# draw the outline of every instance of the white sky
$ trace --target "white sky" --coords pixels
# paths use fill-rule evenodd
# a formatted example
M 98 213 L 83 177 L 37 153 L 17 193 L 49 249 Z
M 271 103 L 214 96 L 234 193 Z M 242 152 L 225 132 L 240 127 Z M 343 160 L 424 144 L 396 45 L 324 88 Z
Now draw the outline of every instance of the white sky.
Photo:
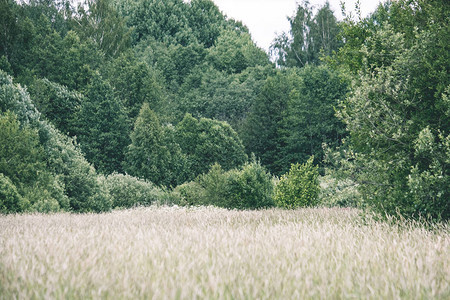
M 289 23 L 286 16 L 292 16 L 297 8 L 297 4 L 303 1 L 291 0 L 213 0 L 222 12 L 231 18 L 242 21 L 249 29 L 253 39 L 260 47 L 267 51 L 271 43 L 277 34 L 289 30 Z M 374 11 L 380 0 L 360 0 L 361 6 L 361 13 L 363 17 Z M 341 0 L 329 0 L 330 8 L 334 11 L 335 15 L 338 19 L 342 19 L 340 4 Z M 310 6 L 319 8 L 324 5 L 327 0 L 310 0 Z M 355 4 L 355 0 L 345 0 L 346 11 L 354 10 Z

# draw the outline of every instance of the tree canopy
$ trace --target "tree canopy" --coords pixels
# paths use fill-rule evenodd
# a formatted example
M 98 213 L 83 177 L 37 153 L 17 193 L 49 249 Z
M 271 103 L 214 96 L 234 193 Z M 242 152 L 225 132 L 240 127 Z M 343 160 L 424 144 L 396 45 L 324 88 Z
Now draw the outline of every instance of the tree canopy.
M 314 189 L 318 174 L 353 186 L 359 201 L 347 201 L 383 214 L 440 220 L 450 218 L 449 185 L 450 128 L 449 29 L 450 4 L 446 0 L 387 1 L 366 17 L 347 15 L 339 22 L 328 2 L 317 8 L 306 1 L 299 3 L 293 15 L 288 17 L 290 29 L 275 38 L 268 54 L 256 45 L 245 25 L 228 17 L 210 0 L 89 0 L 74 7 L 70 1 L 44 0 L 17 1 L 0 0 L 0 153 L 0 212 L 41 211 L 106 211 L 115 206 L 146 205 L 161 195 L 189 195 L 189 202 L 197 196 L 206 204 L 205 195 L 219 194 L 216 204 L 226 207 L 251 208 L 273 206 L 273 185 L 279 183 L 277 177 L 286 174 L 282 182 L 295 194 L 304 183 L 292 183 L 285 177 L 303 165 L 314 170 Z M 126 193 L 137 193 L 124 203 L 117 198 Z

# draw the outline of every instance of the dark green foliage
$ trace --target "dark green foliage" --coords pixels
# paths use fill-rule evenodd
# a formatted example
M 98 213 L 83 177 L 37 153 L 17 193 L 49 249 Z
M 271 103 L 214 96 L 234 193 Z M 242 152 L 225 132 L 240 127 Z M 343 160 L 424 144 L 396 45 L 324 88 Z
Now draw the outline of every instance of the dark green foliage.
M 308 66 L 301 69 L 291 69 L 279 72 L 274 76 L 268 77 L 250 111 L 242 130 L 242 135 L 247 151 L 253 152 L 272 173 L 279 175 L 286 173 L 291 163 L 304 162 L 312 155 L 316 156 L 317 162 L 321 162 L 323 157 L 322 144 L 327 143 L 338 146 L 342 138 L 346 136 L 345 126 L 335 115 L 334 109 L 347 94 L 347 84 L 334 72 L 323 66 Z
M 147 206 L 160 201 L 163 191 L 158 188 L 152 183 L 144 180 L 140 180 L 132 176 L 114 173 L 104 178 L 104 183 L 111 198 L 113 208 L 129 208 L 137 206 Z
M 51 172 L 60 176 L 65 188 L 65 194 L 68 196 L 71 210 L 79 212 L 86 212 L 93 211 L 97 212 L 110 210 L 111 206 L 111 202 L 105 189 L 100 183 L 95 169 L 88 162 L 84 157 L 79 148 L 72 139 L 62 134 L 51 125 L 43 123 L 41 126 L 40 133 L 42 137 L 48 166 Z
M 325 143 L 332 147 L 340 146 L 342 140 L 347 134 L 344 123 L 335 116 L 335 109 L 340 101 L 344 99 L 348 90 L 347 85 L 338 75 L 338 74 L 323 66 L 306 66 L 299 71 L 299 84 L 290 92 L 284 123 L 285 146 L 282 150 L 283 160 L 285 165 L 300 162 L 305 162 L 310 156 L 314 155 L 316 162 L 320 164 L 323 159 L 323 154 L 322 145 Z
M 289 98 L 292 91 L 301 81 L 295 72 L 280 72 L 275 75 L 267 78 L 256 101 L 254 102 L 243 128 L 242 137 L 248 152 L 253 152 L 257 157 L 261 159 L 261 163 L 267 167 L 272 174 L 282 174 L 284 170 L 285 166 L 282 155 L 282 150 L 285 144 L 283 137 L 283 121 L 285 117 Z
M 253 162 L 245 164 L 237 174 L 230 173 L 230 176 L 228 180 L 229 190 L 229 203 L 230 207 L 242 209 L 252 209 L 265 208 L 273 206 L 273 186 L 272 177 L 260 163 L 253 161 Z
M 318 167 L 313 165 L 314 158 L 312 156 L 305 164 L 292 164 L 289 172 L 283 175 L 276 186 L 274 199 L 277 206 L 284 208 L 293 209 L 301 207 L 308 207 L 318 205 L 318 196 L 320 188 L 318 179 L 319 175 L 318 171 Z
M 42 147 L 39 142 L 39 137 L 37 131 L 29 128 L 20 128 L 20 124 L 14 114 L 10 113 L 0 114 L 0 172 L 9 178 L 15 185 L 21 186 L 33 185 L 38 179 L 40 173 L 45 171 L 46 167 L 44 160 L 44 152 Z
M 187 45 L 173 44 L 166 44 L 153 39 L 149 39 L 141 42 L 135 47 L 138 57 L 149 65 L 153 69 L 158 71 L 162 79 L 164 79 L 167 89 L 173 92 L 177 92 L 179 88 L 184 82 L 189 74 L 190 74 L 195 70 L 197 66 L 203 64 L 206 53 L 206 51 L 201 44 L 194 42 Z
M 114 94 L 118 99 L 122 100 L 124 108 L 127 112 L 131 121 L 135 120 L 144 102 L 148 102 L 151 107 L 161 107 L 164 97 L 164 82 L 158 76 L 157 72 L 149 67 L 146 63 L 141 62 L 137 59 L 132 51 L 127 51 L 111 62 L 106 69 L 107 78 L 114 90 Z
M 12 129 L 12 133 L 16 132 L 17 138 L 12 138 L 4 130 L 6 142 L 0 144 L 15 158 L 19 150 L 11 151 L 11 147 L 22 147 L 26 153 L 30 152 L 32 155 L 27 154 L 24 158 L 16 158 L 18 164 L 8 164 L 5 168 L 11 172 L 21 169 L 23 162 L 30 161 L 33 168 L 38 167 L 40 176 L 11 175 L 14 180 L 26 182 L 23 191 L 33 198 L 37 207 L 46 210 L 55 208 L 55 202 L 49 198 L 54 198 L 62 209 L 71 209 L 75 211 L 104 211 L 110 209 L 110 204 L 105 192 L 99 184 L 96 173 L 92 166 L 88 163 L 74 143 L 72 139 L 62 134 L 51 125 L 44 121 L 40 120 L 40 114 L 34 106 L 27 92 L 18 85 L 13 84 L 11 77 L 0 71 L 0 110 L 4 112 L 9 110 L 15 113 L 19 122 L 12 120 L 16 117 L 6 115 L 3 120 Z M 37 130 L 20 129 L 19 123 L 22 127 L 31 126 Z M 16 140 L 23 140 L 26 145 L 16 144 Z M 26 167 L 31 174 L 38 170 Z M 36 157 L 35 162 L 29 158 Z M 19 188 L 23 185 L 14 184 Z M 29 132 L 24 135 L 21 131 Z M 39 135 L 34 136 L 37 131 Z M 1 172 L 9 177 L 7 173 Z
M 228 29 L 221 32 L 214 46 L 210 48 L 207 59 L 216 69 L 230 73 L 239 73 L 249 67 L 262 66 L 267 65 L 269 62 L 267 55 L 264 51 L 256 46 L 251 39 L 250 34 L 243 32 L 239 32 L 235 30 Z
M 181 0 L 152 0 L 148 1 L 138 1 L 136 5 L 130 13 L 128 24 L 130 27 L 134 27 L 134 43 L 151 37 L 160 42 L 173 43 L 178 43 L 184 45 L 191 43 L 195 39 L 189 27 L 187 17 L 185 13 L 188 5 Z
M 206 48 L 211 47 L 216 42 L 221 30 L 230 25 L 212 0 L 200 0 L 186 1 L 176 0 L 164 1 L 160 0 L 140 1 L 130 1 L 118 0 L 116 5 L 124 16 L 128 16 L 128 26 L 135 28 L 134 39 L 134 43 L 151 38 L 159 42 L 163 42 L 167 44 L 178 44 L 186 46 L 192 43 L 200 43 Z
M 2 0 L 0 3 L 0 26 L 2 29 L 0 33 L 0 56 L 4 57 L 5 63 L 10 66 L 14 74 L 18 73 L 25 68 L 20 64 L 22 63 L 21 59 L 30 50 L 31 44 L 31 39 L 34 32 L 30 19 L 25 16 L 25 12 L 21 8 L 14 0 Z
M 103 61 L 101 53 L 90 40 L 81 40 L 76 32 L 70 31 L 63 37 L 57 32 L 50 29 L 48 23 L 45 28 L 36 31 L 40 33 L 33 36 L 33 41 L 37 46 L 32 48 L 22 59 L 21 66 L 26 69 L 16 75 L 21 83 L 29 84 L 34 80 L 29 76 L 33 75 L 42 78 L 44 77 L 52 81 L 65 86 L 72 90 L 76 90 L 81 91 L 87 84 L 95 69 L 99 67 Z
M 119 172 L 122 171 L 122 163 L 124 159 L 124 152 L 126 147 L 129 143 L 129 121 L 121 101 L 115 97 L 112 89 L 113 88 L 98 75 L 92 78 L 92 81 L 87 88 L 86 97 L 81 105 L 80 113 L 77 116 L 79 124 L 79 130 L 77 134 L 81 147 L 87 158 L 100 172 L 108 174 L 115 171 Z
M 79 112 L 81 105 L 85 99 L 80 93 L 70 91 L 65 87 L 50 81 L 47 79 L 36 79 L 29 88 L 30 95 L 36 107 L 43 116 L 53 124 L 58 129 L 63 133 L 73 136 L 76 134 L 77 130 L 76 117 Z
M 3 29 L 0 33 L 0 54 L 6 61 L 11 58 L 13 51 L 12 51 L 19 36 L 19 32 L 21 31 L 16 21 L 19 11 L 17 3 L 13 0 L 0 1 L 0 25 Z
M 5 56 L 0 56 L 0 70 L 4 71 L 5 73 L 12 74 L 12 70 L 11 65 L 8 60 Z
M 233 169 L 226 172 L 218 165 L 214 165 L 208 173 L 202 175 L 193 183 L 181 186 L 177 191 L 186 204 L 192 204 L 213 205 L 233 209 L 233 208 L 242 209 L 253 209 L 264 208 L 273 206 L 273 188 L 272 177 L 259 162 L 253 162 L 245 164 L 241 169 Z
M 9 178 L 0 172 L 0 214 L 12 213 L 16 213 L 21 212 L 29 205 L 24 198 L 19 194 L 16 188 Z
M 205 57 L 206 53 L 205 49 L 200 45 L 196 43 L 192 43 L 186 46 L 178 45 L 170 45 L 168 48 L 168 56 L 162 60 L 160 58 L 158 63 L 162 64 L 160 68 L 166 78 L 167 82 L 177 87 L 182 84 L 188 75 L 192 72 L 195 67 L 203 62 Z
M 226 25 L 225 18 L 220 11 L 213 1 L 209 0 L 193 0 L 189 2 L 188 18 L 188 22 L 194 36 L 196 37 L 197 41 L 204 45 L 207 48 L 213 46 L 217 39 L 220 33 L 221 28 L 222 28 Z
M 206 196 L 206 190 L 196 181 L 190 181 L 177 186 L 172 192 L 175 204 L 183 206 L 207 205 L 208 203 Z
M 132 143 L 128 146 L 128 150 L 126 154 L 125 169 L 130 175 L 149 180 L 158 185 L 173 186 L 182 183 L 186 180 L 189 173 L 189 167 L 187 158 L 182 152 L 180 146 L 175 142 L 173 128 L 162 126 L 156 114 L 152 111 L 147 103 L 144 104 L 135 123 L 131 138 Z
M 32 1 L 27 4 L 18 4 L 14 1 L 7 0 L 0 3 L 0 11 L 2 31 L 0 38 L 0 57 L 4 56 L 11 67 L 12 73 L 18 81 L 24 84 L 29 84 L 35 81 L 33 77 L 46 78 L 52 81 L 67 86 L 70 90 L 82 88 L 93 69 L 97 68 L 103 61 L 101 49 L 95 49 L 96 45 L 88 39 L 80 40 L 79 36 L 74 31 L 70 31 L 72 24 L 76 24 L 73 19 L 74 13 L 66 2 L 48 1 Z
M 37 130 L 26 127 L 20 128 L 20 124 L 13 113 L 0 114 L 0 172 L 10 181 L 12 186 L 16 187 L 19 197 L 16 204 L 12 205 L 9 200 L 8 208 L 10 212 L 16 212 L 28 209 L 39 211 L 55 211 L 59 210 L 60 206 L 67 208 L 68 202 L 63 190 L 59 179 L 47 169 L 43 148 L 40 144 Z
M 240 74 L 230 75 L 215 69 L 211 66 L 203 65 L 194 69 L 185 80 L 179 91 L 180 97 L 178 101 L 178 108 L 180 112 L 187 112 L 196 117 L 205 117 L 228 122 L 236 131 L 240 131 L 252 104 L 254 103 L 265 80 L 268 75 L 275 73 L 273 67 L 269 65 L 262 67 L 248 68 Z
M 38 53 L 35 56 L 38 61 L 36 63 L 36 75 L 43 77 L 47 77 L 48 79 L 68 87 L 69 89 L 83 92 L 93 76 L 96 70 L 101 66 L 104 61 L 104 55 L 95 46 L 90 40 L 81 40 L 77 33 L 73 31 L 69 31 L 64 37 L 59 49 L 49 49 L 46 57 L 41 57 L 42 55 Z M 40 71 L 45 69 L 46 72 Z
M 192 171 L 190 179 L 194 178 L 198 175 L 207 172 L 213 164 L 218 163 L 226 170 L 238 167 L 244 163 L 247 159 L 243 145 L 236 132 L 227 123 L 205 118 L 197 120 L 187 113 L 184 118 L 176 127 L 176 141 L 180 146 L 183 153 L 186 154 L 190 162 Z

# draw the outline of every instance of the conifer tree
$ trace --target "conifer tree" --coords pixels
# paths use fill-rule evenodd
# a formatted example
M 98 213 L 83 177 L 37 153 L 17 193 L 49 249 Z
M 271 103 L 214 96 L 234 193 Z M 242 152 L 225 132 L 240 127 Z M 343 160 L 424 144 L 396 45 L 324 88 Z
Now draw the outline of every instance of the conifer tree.
M 109 174 L 115 171 L 122 172 L 122 163 L 124 159 L 124 152 L 125 148 L 129 143 L 129 125 L 128 118 L 121 101 L 114 97 L 114 94 L 110 84 L 102 80 L 101 76 L 97 75 L 93 79 L 87 90 L 86 97 L 82 104 L 78 119 L 80 123 L 80 131 L 78 136 L 82 149 L 85 153 L 88 160 L 101 172 Z

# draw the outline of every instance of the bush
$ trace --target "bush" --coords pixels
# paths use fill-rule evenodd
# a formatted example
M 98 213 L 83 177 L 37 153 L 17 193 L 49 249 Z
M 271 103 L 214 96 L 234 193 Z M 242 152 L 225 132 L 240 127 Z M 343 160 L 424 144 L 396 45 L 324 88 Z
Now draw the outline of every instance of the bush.
M 290 209 L 294 209 L 300 207 L 314 206 L 318 204 L 318 196 L 320 188 L 318 178 L 319 174 L 318 167 L 313 165 L 313 157 L 310 157 L 305 164 L 292 164 L 289 172 L 282 176 L 278 184 L 275 189 L 275 195 L 274 199 L 277 206 Z
M 28 126 L 23 126 L 17 119 L 17 115 L 10 112 L 3 114 L 0 113 L 0 172 L 11 181 L 24 201 L 29 202 L 26 208 L 32 211 L 56 211 L 61 208 L 68 208 L 68 199 L 64 192 L 64 185 L 55 174 L 51 173 L 46 162 L 47 158 L 41 144 L 38 131 Z M 45 208 L 38 203 L 43 201 L 46 202 Z M 20 211 L 26 207 L 22 207 Z M 15 208 L 12 212 L 16 212 Z
M 441 136 L 441 143 L 432 142 L 427 144 L 431 148 L 426 152 L 418 142 L 415 146 L 414 154 L 422 156 L 422 162 L 413 167 L 409 166 L 405 156 L 399 157 L 395 164 L 391 161 L 375 160 L 368 155 L 356 152 L 351 146 L 344 146 L 334 150 L 326 149 L 326 161 L 331 167 L 333 177 L 344 182 L 353 182 L 360 196 L 360 208 L 369 209 L 382 216 L 391 216 L 404 218 L 425 219 L 432 221 L 446 220 L 450 218 L 450 209 L 449 194 L 450 176 L 446 175 L 448 163 L 441 155 L 446 151 L 450 154 L 450 135 L 445 142 L 445 137 Z M 447 161 L 450 156 L 447 154 Z
M 33 199 L 31 200 L 35 202 L 34 203 L 31 207 L 31 211 L 37 211 L 35 212 L 45 213 L 56 212 L 60 211 L 60 206 L 57 200 L 50 196 L 52 195 L 46 191 L 39 191 L 39 193 L 31 194 L 29 198 L 27 199 Z
M 114 173 L 104 178 L 104 183 L 112 201 L 112 208 L 129 208 L 137 206 L 147 206 L 161 199 L 163 191 L 155 186 L 153 183 L 133 177 L 133 176 Z
M 21 212 L 28 206 L 26 200 L 21 197 L 17 190 L 15 186 L 8 177 L 1 173 L 0 174 L 0 212 L 1 214 Z
M 190 181 L 182 184 L 178 186 L 172 191 L 172 195 L 175 199 L 174 204 L 183 206 L 202 205 L 207 203 L 203 203 L 206 199 L 205 193 L 206 191 L 198 182 L 194 181 Z
M 183 206 L 202 205 L 207 203 L 205 194 L 206 190 L 199 183 L 195 181 L 191 181 L 178 186 L 172 191 L 172 194 L 176 200 L 175 199 L 175 204 Z
M 37 182 L 33 186 L 28 186 L 22 189 L 23 193 L 23 197 L 29 202 L 29 210 L 39 212 L 45 213 L 52 212 L 56 212 L 62 210 L 70 210 L 69 198 L 64 194 L 64 186 L 60 179 L 56 177 L 52 176 L 47 176 L 47 178 L 43 177 Z
M 219 164 L 214 164 L 208 173 L 200 175 L 195 181 L 205 190 L 203 194 L 204 198 L 200 198 L 198 204 L 213 205 L 223 207 L 227 207 L 226 202 L 227 204 L 228 199 L 227 178 L 229 174 L 226 173 Z
M 244 165 L 241 169 L 234 169 L 227 172 L 223 171 L 220 165 L 214 165 L 208 173 L 198 177 L 197 182 L 199 186 L 191 185 L 188 190 L 192 193 L 195 190 L 195 194 L 198 198 L 197 204 L 208 204 L 226 208 L 249 209 L 255 209 L 273 206 L 273 186 L 271 176 L 259 162 L 253 161 Z
M 272 177 L 260 163 L 252 162 L 244 165 L 240 171 L 236 172 L 231 171 L 228 179 L 230 203 L 232 207 L 243 209 L 249 209 L 269 207 L 274 206 L 273 197 L 273 190 Z

